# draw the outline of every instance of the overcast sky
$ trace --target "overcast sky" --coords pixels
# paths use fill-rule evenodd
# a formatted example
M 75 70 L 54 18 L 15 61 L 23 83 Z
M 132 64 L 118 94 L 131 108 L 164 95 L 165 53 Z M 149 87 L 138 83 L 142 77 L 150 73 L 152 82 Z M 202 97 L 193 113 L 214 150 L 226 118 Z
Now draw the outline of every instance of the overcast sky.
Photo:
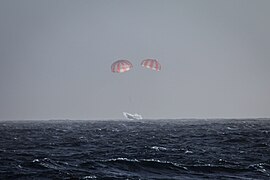
M 84 0 L 0 0 L 0 120 L 20 119 L 123 119 L 122 111 L 141 113 L 146 118 L 225 118 L 270 117 L 270 0 L 264 0 Z M 110 67 L 112 63 L 119 59 L 129 59 L 133 64 L 133 69 L 128 72 L 119 74 L 111 72 Z M 153 58 L 158 59 L 163 69 L 159 72 L 143 69 L 140 65 L 141 61 L 147 58 Z

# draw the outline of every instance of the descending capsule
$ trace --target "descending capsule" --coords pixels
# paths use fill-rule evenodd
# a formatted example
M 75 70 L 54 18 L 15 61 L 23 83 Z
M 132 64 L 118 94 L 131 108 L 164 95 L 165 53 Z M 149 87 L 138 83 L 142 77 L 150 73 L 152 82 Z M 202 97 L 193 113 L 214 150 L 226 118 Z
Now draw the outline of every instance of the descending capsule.
M 143 67 L 151 69 L 156 71 L 160 71 L 161 70 L 161 66 L 159 62 L 155 59 L 146 59 L 142 61 L 141 64 Z
M 114 62 L 111 66 L 111 71 L 115 73 L 122 73 L 130 70 L 133 66 L 131 62 L 127 60 L 118 60 Z

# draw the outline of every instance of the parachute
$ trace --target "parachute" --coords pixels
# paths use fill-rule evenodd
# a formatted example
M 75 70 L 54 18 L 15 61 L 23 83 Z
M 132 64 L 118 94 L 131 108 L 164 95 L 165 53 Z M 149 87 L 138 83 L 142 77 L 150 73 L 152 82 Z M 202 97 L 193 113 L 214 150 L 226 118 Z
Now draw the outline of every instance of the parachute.
M 115 73 L 122 73 L 128 71 L 133 67 L 132 63 L 127 60 L 117 60 L 119 61 L 115 61 L 111 66 L 111 71 Z
M 161 70 L 161 66 L 159 62 L 155 59 L 146 59 L 142 61 L 141 64 L 143 67 L 151 69 L 156 71 L 160 71 Z

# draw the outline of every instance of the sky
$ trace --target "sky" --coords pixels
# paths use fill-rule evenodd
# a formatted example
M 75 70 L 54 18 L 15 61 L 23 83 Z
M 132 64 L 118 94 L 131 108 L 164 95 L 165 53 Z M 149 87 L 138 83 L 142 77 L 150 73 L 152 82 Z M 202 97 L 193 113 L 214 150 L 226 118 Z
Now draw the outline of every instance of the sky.
M 270 0 L 106 0 L 45 0 L 41 1 L 31 0 L 0 0 L 0 120 L 79 119 L 123 119 L 122 112 L 138 113 L 147 119 L 172 118 L 247 118 L 270 117 Z M 133 68 L 125 73 L 112 73 L 110 67 L 113 62 L 120 59 L 126 59 L 133 63 Z M 161 71 L 157 72 L 144 68 L 140 65 L 141 61 L 148 58 L 153 58 L 159 61 L 162 67 Z

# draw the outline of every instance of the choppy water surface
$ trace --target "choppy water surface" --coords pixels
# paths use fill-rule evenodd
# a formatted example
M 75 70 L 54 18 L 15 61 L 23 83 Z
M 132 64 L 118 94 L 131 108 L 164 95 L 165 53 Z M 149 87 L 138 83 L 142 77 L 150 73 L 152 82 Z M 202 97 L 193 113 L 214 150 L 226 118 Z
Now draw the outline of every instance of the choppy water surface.
M 0 121 L 0 179 L 270 179 L 270 120 L 148 120 L 146 121 L 22 121 Z

